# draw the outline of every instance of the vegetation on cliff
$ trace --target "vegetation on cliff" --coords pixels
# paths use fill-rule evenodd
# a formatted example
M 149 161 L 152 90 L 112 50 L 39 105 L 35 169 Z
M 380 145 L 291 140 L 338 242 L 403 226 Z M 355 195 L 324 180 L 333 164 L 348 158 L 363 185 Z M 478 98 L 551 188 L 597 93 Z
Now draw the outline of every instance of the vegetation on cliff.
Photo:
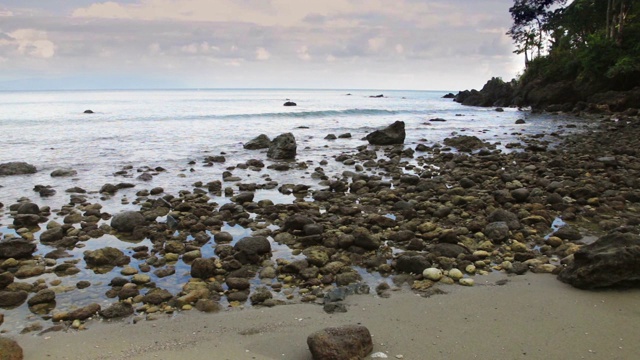
M 491 79 L 479 93 L 460 93 L 456 100 L 465 104 L 486 106 L 527 105 L 540 109 L 569 110 L 589 106 L 585 103 L 606 105 L 610 110 L 619 111 L 640 106 L 640 3 L 636 0 L 574 0 L 569 3 L 565 0 L 515 0 L 510 10 L 514 22 L 507 34 L 511 36 L 516 46 L 515 53 L 523 54 L 526 66 L 524 72 L 518 80 L 506 83 L 497 78 Z M 497 89 L 500 94 L 487 92 Z

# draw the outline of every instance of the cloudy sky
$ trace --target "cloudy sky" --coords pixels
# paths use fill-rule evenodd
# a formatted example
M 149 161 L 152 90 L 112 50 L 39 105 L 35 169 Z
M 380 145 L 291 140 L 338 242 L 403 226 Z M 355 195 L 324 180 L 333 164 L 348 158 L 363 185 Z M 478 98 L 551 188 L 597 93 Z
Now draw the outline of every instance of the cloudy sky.
M 136 88 L 179 87 L 212 88 L 346 88 L 459 90 L 465 88 L 480 88 L 492 75 L 510 79 L 522 70 L 522 59 L 512 53 L 513 45 L 505 33 L 510 25 L 509 9 L 512 0 L 118 0 L 0 0 L 0 89 Z

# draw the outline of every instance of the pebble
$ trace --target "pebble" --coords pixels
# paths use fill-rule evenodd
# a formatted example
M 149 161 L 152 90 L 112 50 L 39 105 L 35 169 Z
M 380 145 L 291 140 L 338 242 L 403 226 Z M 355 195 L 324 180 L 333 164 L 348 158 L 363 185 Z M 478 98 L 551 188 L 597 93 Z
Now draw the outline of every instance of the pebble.
M 462 278 L 458 280 L 459 284 L 465 286 L 473 286 L 474 284 L 474 280 L 471 278 Z
M 441 270 L 436 268 L 428 268 L 424 270 L 422 275 L 427 279 L 434 281 L 439 281 L 443 276 L 443 274 Z
M 450 270 L 449 269 L 448 276 L 454 280 L 459 280 L 463 278 L 464 274 L 459 269 L 455 268 L 454 268 Z

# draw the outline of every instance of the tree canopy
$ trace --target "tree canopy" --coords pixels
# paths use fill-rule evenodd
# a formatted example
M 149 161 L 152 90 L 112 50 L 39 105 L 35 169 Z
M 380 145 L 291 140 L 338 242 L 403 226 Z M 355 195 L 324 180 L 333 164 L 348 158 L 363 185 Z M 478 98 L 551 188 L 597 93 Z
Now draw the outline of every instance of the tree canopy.
M 574 81 L 577 87 L 586 87 L 599 90 L 626 90 L 640 85 L 640 0 L 574 0 L 567 5 L 566 0 L 515 0 L 510 10 L 514 24 L 507 34 L 511 36 L 516 46 L 515 52 L 525 55 L 526 68 L 521 80 L 525 82 L 535 80 L 546 82 L 566 80 Z

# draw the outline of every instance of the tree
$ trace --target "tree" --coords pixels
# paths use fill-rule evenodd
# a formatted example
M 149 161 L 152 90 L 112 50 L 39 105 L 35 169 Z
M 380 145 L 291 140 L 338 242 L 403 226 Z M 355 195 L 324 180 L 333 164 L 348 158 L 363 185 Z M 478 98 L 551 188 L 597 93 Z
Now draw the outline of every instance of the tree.
M 513 24 L 511 28 L 507 33 L 514 41 L 517 47 L 514 52 L 518 54 L 524 53 L 525 57 L 525 66 L 529 63 L 530 58 L 533 59 L 535 53 L 539 58 L 545 45 L 545 38 L 548 34 L 548 29 L 546 25 L 553 14 L 550 9 L 555 6 L 565 5 L 566 0 L 515 0 L 513 5 L 509 10 L 513 20 Z

